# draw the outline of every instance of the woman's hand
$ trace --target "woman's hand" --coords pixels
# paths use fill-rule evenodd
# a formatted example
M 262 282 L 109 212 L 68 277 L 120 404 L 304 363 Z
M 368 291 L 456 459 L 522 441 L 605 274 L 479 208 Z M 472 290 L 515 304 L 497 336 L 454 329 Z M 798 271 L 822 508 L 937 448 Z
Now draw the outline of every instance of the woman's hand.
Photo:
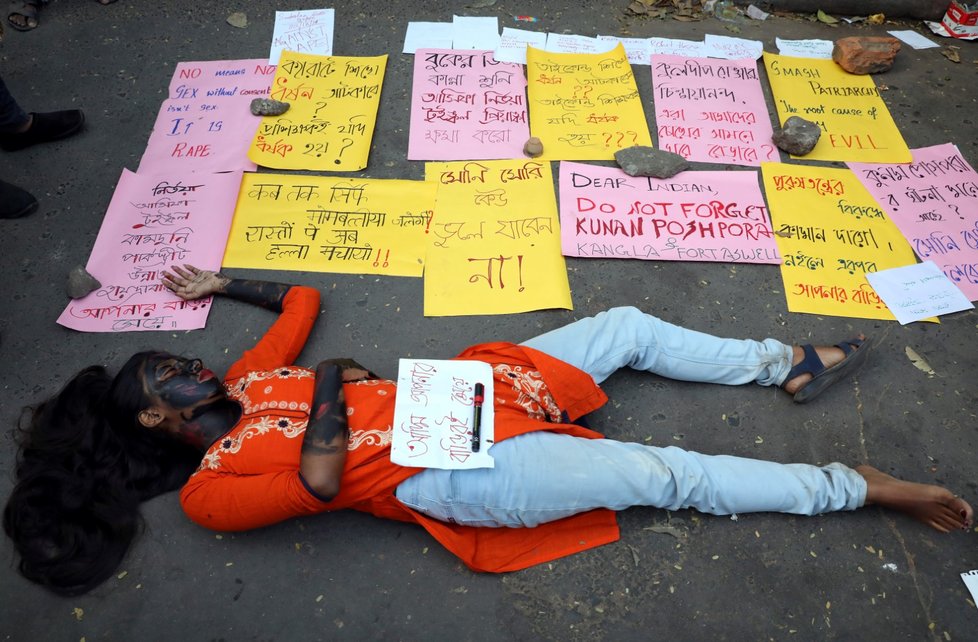
M 348 358 L 337 358 L 322 361 L 319 365 L 335 365 L 340 367 L 342 380 L 345 383 L 349 383 L 367 380 L 368 379 L 377 379 L 376 375 L 352 359 Z
M 207 270 L 201 270 L 186 263 L 182 268 L 176 265 L 172 266 L 173 272 L 163 271 L 162 284 L 183 300 L 192 300 L 202 298 L 222 291 L 230 280 L 219 273 Z

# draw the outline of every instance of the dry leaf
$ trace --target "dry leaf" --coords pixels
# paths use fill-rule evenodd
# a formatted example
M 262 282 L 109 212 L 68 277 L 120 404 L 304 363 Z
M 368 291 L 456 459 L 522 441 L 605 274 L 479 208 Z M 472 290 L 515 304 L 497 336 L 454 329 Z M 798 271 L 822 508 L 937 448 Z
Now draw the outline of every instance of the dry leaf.
M 827 24 L 838 24 L 839 20 L 827 14 L 823 10 L 818 10 L 816 16 L 818 21 Z
M 952 48 L 948 47 L 941 50 L 941 54 L 945 57 L 952 62 L 956 63 L 960 63 L 960 56 L 956 48 Z
M 931 367 L 924 358 L 915 351 L 911 347 L 907 346 L 905 350 L 907 356 L 913 365 L 930 376 L 935 376 L 936 372 Z
M 634 14 L 639 15 L 643 15 L 648 13 L 648 8 L 642 3 L 636 0 L 627 6 L 628 10 Z
M 884 13 L 879 13 L 868 16 L 866 23 L 873 25 L 879 25 L 884 23 L 885 17 Z

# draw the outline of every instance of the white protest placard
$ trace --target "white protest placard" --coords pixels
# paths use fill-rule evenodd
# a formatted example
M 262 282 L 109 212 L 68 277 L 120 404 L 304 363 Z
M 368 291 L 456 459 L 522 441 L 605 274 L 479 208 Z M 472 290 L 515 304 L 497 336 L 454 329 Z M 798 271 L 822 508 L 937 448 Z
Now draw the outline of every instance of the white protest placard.
M 873 288 L 901 324 L 905 324 L 920 320 L 964 310 L 973 309 L 973 305 L 945 274 L 931 260 L 916 264 L 872 273 L 865 275 Z
M 707 34 L 704 39 L 707 57 L 735 60 L 744 58 L 759 59 L 763 53 L 763 45 L 762 41 Z
M 962 572 L 960 575 L 971 595 L 974 602 L 978 604 L 978 570 L 970 570 L 972 571 Z
M 649 65 L 652 51 L 649 38 L 624 38 L 615 36 L 603 35 L 598 35 L 597 39 L 603 42 L 605 41 L 612 45 L 620 43 L 624 46 L 629 63 L 635 65 Z
M 832 52 L 835 44 L 830 40 L 816 39 L 789 40 L 776 38 L 776 44 L 781 55 L 794 57 L 824 59 L 832 59 Z
M 417 359 L 399 359 L 398 390 L 395 402 L 391 456 L 391 462 L 402 466 L 450 469 L 494 468 L 494 462 L 488 451 L 494 442 L 493 371 L 489 364 L 478 361 Z M 476 384 L 483 384 L 484 390 L 480 421 L 480 435 L 478 452 L 473 452 L 473 429 L 478 411 L 474 402 Z
M 498 62 L 505 62 L 526 64 L 526 49 L 528 45 L 541 49 L 545 48 L 548 34 L 504 27 L 499 46 L 495 51 L 493 57 Z
M 423 22 L 413 21 L 408 23 L 402 53 L 413 55 L 418 48 L 451 49 L 453 38 L 453 24 L 446 22 Z
M 650 50 L 650 54 L 677 55 L 691 57 L 707 57 L 707 51 L 705 42 L 656 37 L 648 38 Z
M 601 41 L 598 38 L 574 34 L 563 34 L 550 32 L 547 35 L 546 51 L 557 53 L 586 53 L 590 54 L 607 52 L 613 49 L 617 46 L 616 42 Z
M 500 44 L 498 21 L 497 17 L 468 17 L 454 15 L 452 26 L 452 49 L 458 49 L 495 50 Z
M 887 32 L 915 49 L 923 49 L 940 47 L 940 45 L 932 41 L 915 31 L 911 30 L 891 30 Z
M 284 11 L 276 11 L 275 21 L 269 57 L 269 64 L 277 65 L 283 50 L 327 56 L 332 55 L 332 48 L 334 28 L 334 9 L 316 9 L 314 10 Z

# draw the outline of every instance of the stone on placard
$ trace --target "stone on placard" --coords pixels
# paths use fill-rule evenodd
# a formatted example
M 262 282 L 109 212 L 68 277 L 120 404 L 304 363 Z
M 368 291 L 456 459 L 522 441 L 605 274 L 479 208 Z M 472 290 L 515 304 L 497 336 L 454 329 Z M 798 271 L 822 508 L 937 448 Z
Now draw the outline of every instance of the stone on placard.
M 256 116 L 277 116 L 286 112 L 290 107 L 290 103 L 284 102 L 266 98 L 256 98 L 251 101 L 250 106 L 251 113 Z
M 102 284 L 90 274 L 81 266 L 77 266 L 69 272 L 67 280 L 66 289 L 67 295 L 73 299 L 79 299 L 102 287 Z
M 683 157 L 677 154 L 647 146 L 633 146 L 615 152 L 615 159 L 623 171 L 630 176 L 650 176 L 663 179 L 671 177 L 690 168 L 689 162 Z
M 861 75 L 886 72 L 892 67 L 894 60 L 901 47 L 900 41 L 892 37 L 877 37 L 860 36 L 842 38 L 835 41 L 832 56 L 833 60 L 849 73 Z
M 787 119 L 782 127 L 773 134 L 772 139 L 776 146 L 782 150 L 794 156 L 802 156 L 808 154 L 816 146 L 821 134 L 821 128 L 815 123 L 797 116 L 792 116 Z
M 531 137 L 526 142 L 523 149 L 524 154 L 532 158 L 537 158 L 543 154 L 543 145 L 541 140 L 537 137 Z

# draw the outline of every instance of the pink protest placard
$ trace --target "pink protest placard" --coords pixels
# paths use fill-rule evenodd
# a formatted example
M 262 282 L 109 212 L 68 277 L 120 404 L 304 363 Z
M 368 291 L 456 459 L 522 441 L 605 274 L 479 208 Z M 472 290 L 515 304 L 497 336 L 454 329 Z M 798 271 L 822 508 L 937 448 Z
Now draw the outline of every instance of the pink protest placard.
M 413 89 L 408 160 L 480 160 L 521 158 L 523 145 L 529 137 L 525 91 L 527 82 L 520 64 L 496 62 L 491 51 L 420 49 L 415 52 Z
M 629 176 L 619 169 L 561 161 L 559 180 L 561 236 L 562 252 L 565 256 L 781 264 L 766 206 L 760 191 L 756 171 L 685 171 L 669 179 Z
M 251 114 L 249 104 L 255 98 L 266 98 L 277 66 L 268 64 L 265 59 L 183 62 L 177 65 L 169 86 L 169 99 L 163 102 L 138 169 L 139 173 L 193 172 L 252 171 L 258 167 L 247 158 L 247 150 L 261 119 Z
M 758 75 L 756 61 L 751 59 L 727 60 L 654 54 L 651 58 L 652 79 L 659 146 L 693 161 L 758 166 L 764 161 L 778 161 L 780 156 L 772 141 L 773 130 Z
M 241 180 L 241 172 L 208 175 L 196 174 L 143 175 L 123 170 L 95 243 L 86 268 L 103 286 L 83 298 L 71 301 L 58 320 L 59 324 L 82 332 L 110 332 L 195 329 L 204 327 L 210 306 L 210 298 L 187 302 L 179 299 L 161 284 L 162 271 L 173 265 L 191 264 L 203 269 L 216 270 L 220 267 Z
M 978 174 L 964 159 L 956 146 L 949 143 L 930 147 L 911 150 L 913 162 L 906 164 L 873 164 L 850 162 L 848 166 L 886 212 L 909 242 L 913 250 L 921 260 L 934 262 L 948 278 L 958 286 L 969 300 L 978 301 Z M 847 206 L 840 201 L 840 209 Z

